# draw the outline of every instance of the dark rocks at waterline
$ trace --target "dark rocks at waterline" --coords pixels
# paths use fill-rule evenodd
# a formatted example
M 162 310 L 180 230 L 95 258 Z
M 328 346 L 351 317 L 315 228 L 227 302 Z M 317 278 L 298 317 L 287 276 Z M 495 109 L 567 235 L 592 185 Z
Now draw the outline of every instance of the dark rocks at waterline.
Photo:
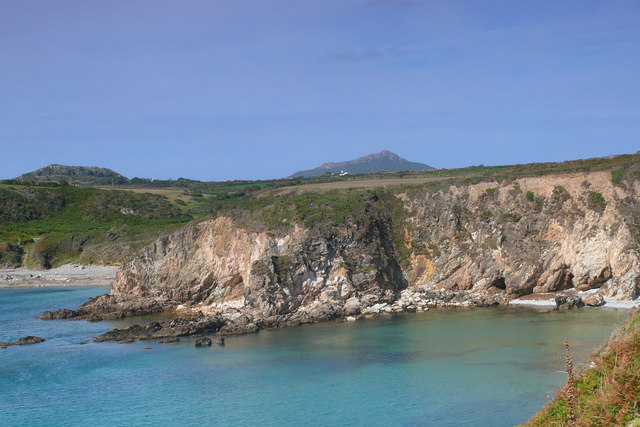
M 152 322 L 145 326 L 137 324 L 124 328 L 115 328 L 95 338 L 95 342 L 109 341 L 162 339 L 164 343 L 179 342 L 176 337 L 216 334 L 217 338 L 216 345 L 224 346 L 223 336 L 254 333 L 266 328 L 279 328 L 344 318 L 349 311 L 336 301 L 328 301 L 321 304 L 317 303 L 308 309 L 286 314 L 263 317 L 256 316 L 256 312 L 234 309 L 230 309 L 207 316 L 200 312 L 171 320 Z M 445 292 L 433 293 L 415 290 L 404 295 L 407 300 L 400 299 L 393 303 L 381 303 L 369 305 L 378 300 L 373 298 L 358 300 L 357 312 L 370 316 L 394 312 L 425 310 L 428 305 L 441 306 L 477 306 L 488 305 L 497 301 L 472 297 L 465 293 Z M 348 302 L 357 299 L 352 297 Z
M 17 341 L 17 345 L 27 345 L 39 343 L 43 342 L 46 340 L 44 338 L 36 336 L 26 336 L 21 338 Z
M 136 324 L 126 328 L 115 328 L 95 338 L 94 342 L 115 341 L 121 341 L 125 339 L 144 340 L 169 338 L 181 336 L 215 333 L 224 325 L 224 319 L 219 315 L 206 316 L 200 313 L 191 317 L 179 318 L 158 322 L 152 322 L 145 326 Z
M 580 296 L 574 295 L 570 295 L 568 296 L 559 296 L 555 298 L 556 308 L 558 310 L 567 310 L 576 309 L 584 306 L 585 304 Z
M 112 320 L 130 317 L 161 313 L 175 309 L 175 304 L 160 302 L 151 298 L 141 298 L 133 300 L 107 294 L 89 299 L 85 304 L 74 310 L 65 308 L 44 312 L 38 317 L 43 320 L 49 320 L 66 319 L 95 321 L 106 320 Z
M 159 341 L 159 343 L 178 343 L 180 342 L 180 338 L 178 337 L 169 337 L 163 340 Z
M 0 342 L 0 348 L 6 348 L 10 346 L 14 346 L 29 345 L 44 342 L 45 340 L 46 339 L 40 337 L 34 336 L 24 336 L 26 337 L 22 337 L 15 342 Z
M 195 347 L 201 347 L 210 346 L 212 345 L 212 341 L 210 338 L 206 337 L 202 337 L 195 340 Z
M 57 309 L 58 310 L 47 311 L 43 312 L 39 317 L 39 319 L 45 320 L 49 320 L 70 319 L 79 316 L 79 314 L 77 311 L 68 309 L 67 308 Z

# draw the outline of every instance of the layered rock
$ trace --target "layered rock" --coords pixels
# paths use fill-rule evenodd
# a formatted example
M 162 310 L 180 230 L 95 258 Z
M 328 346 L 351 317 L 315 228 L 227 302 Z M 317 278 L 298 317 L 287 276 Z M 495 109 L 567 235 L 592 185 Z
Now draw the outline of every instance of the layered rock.
M 284 236 L 277 237 L 267 232 L 253 232 L 240 228 L 230 218 L 222 217 L 195 224 L 157 241 L 121 269 L 112 285 L 111 294 L 94 298 L 74 311 L 65 309 L 42 313 L 42 318 L 48 319 L 81 317 L 91 320 L 108 319 L 173 310 L 188 313 L 200 311 L 206 314 L 224 313 L 225 326 L 220 333 L 249 332 L 263 327 L 300 324 L 341 317 L 346 313 L 358 314 L 362 307 L 381 301 L 393 302 L 401 288 L 406 286 L 389 233 L 389 219 L 373 211 L 366 222 L 320 230 L 311 230 L 298 226 Z
M 458 187 L 432 194 L 425 191 L 402 196 L 410 212 L 405 243 L 409 251 L 405 271 L 411 285 L 433 289 L 464 290 L 483 295 L 503 295 L 507 300 L 517 296 L 575 288 L 582 290 L 600 288 L 604 295 L 621 299 L 634 299 L 637 295 L 640 282 L 639 231 L 640 206 L 637 187 L 614 186 L 609 172 L 586 173 L 522 179 L 502 183 L 494 182 Z
M 526 178 L 451 187 L 437 191 L 419 189 L 394 193 L 393 197 L 402 203 L 404 214 L 383 209 L 375 196 L 368 199 L 364 213 L 345 223 L 312 228 L 296 225 L 287 231 L 275 233 L 245 229 L 227 216 L 190 225 L 152 244 L 119 270 L 109 295 L 94 298 L 76 310 L 47 312 L 43 318 L 81 317 L 96 320 L 175 310 L 197 323 L 202 320 L 193 314 L 199 312 L 216 325 L 208 331 L 223 334 L 251 332 L 267 327 L 291 325 L 375 313 L 422 310 L 431 307 L 503 304 L 522 295 L 575 289 L 580 290 L 598 289 L 601 295 L 623 299 L 636 298 L 640 284 L 640 204 L 638 183 L 614 185 L 608 171 Z M 181 332 L 169 325 L 157 324 L 150 331 L 138 331 L 144 339 L 176 336 Z

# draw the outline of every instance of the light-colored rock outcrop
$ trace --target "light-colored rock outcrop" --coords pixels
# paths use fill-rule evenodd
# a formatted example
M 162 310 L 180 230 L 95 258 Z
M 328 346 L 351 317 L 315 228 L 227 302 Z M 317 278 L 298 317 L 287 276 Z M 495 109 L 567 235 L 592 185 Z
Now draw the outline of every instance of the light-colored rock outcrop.
M 503 294 L 508 298 L 533 293 L 556 291 L 575 287 L 579 290 L 601 288 L 604 295 L 625 299 L 635 298 L 638 293 L 640 266 L 638 238 L 638 219 L 640 215 L 640 201 L 634 187 L 624 188 L 612 185 L 609 172 L 588 173 L 521 179 L 506 183 L 485 183 L 453 188 L 449 191 L 433 194 L 425 192 L 403 196 L 410 213 L 407 245 L 413 249 L 404 272 L 410 278 L 415 278 L 414 284 L 430 289 L 465 290 L 475 294 Z
M 244 229 L 232 218 L 222 217 L 194 224 L 159 240 L 121 268 L 113 284 L 111 294 L 91 300 L 72 314 L 92 318 L 107 318 L 175 309 L 223 317 L 214 323 L 228 333 L 251 331 L 266 327 L 403 311 L 422 311 L 431 307 L 501 304 L 519 296 L 572 289 L 583 291 L 596 288 L 605 297 L 626 300 L 637 298 L 640 282 L 640 205 L 638 185 L 613 185 L 609 171 L 527 178 L 457 186 L 435 192 L 423 188 L 394 194 L 403 203 L 405 214 L 401 217 L 379 207 L 378 197 L 371 198 L 364 213 L 349 223 L 311 229 L 298 225 L 278 235 Z

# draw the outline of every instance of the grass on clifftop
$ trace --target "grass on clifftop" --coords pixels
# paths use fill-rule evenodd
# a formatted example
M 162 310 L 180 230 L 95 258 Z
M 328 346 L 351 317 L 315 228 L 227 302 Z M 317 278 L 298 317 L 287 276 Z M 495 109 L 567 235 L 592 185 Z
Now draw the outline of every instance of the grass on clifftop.
M 367 208 L 383 209 L 392 219 L 394 239 L 400 241 L 405 224 L 403 211 L 393 193 L 426 191 L 430 193 L 445 191 L 452 185 L 464 185 L 489 181 L 508 182 L 521 177 L 571 172 L 610 171 L 612 184 L 623 187 L 640 178 L 640 153 L 629 155 L 564 162 L 507 166 L 480 166 L 458 169 L 370 174 L 256 181 L 201 182 L 182 178 L 175 180 L 154 180 L 134 178 L 107 188 L 70 186 L 68 182 L 35 182 L 11 180 L 0 181 L 0 266 L 18 266 L 25 263 L 32 267 L 47 267 L 70 261 L 105 263 L 121 263 L 138 248 L 150 243 L 161 234 L 181 227 L 191 220 L 224 215 L 246 220 L 264 230 L 276 233 L 290 228 L 295 223 L 319 229 L 342 224 L 346 221 L 362 221 Z M 607 201 L 598 193 L 592 193 L 589 200 L 594 210 L 603 210 Z M 538 206 L 542 207 L 542 200 L 532 193 L 526 196 Z M 383 200 L 372 205 L 370 201 L 373 195 Z M 488 219 L 493 214 L 487 209 L 484 214 Z M 496 190 L 489 189 L 486 194 L 491 197 Z
M 567 385 L 557 393 L 557 397 L 548 404 L 525 425 L 530 426 L 640 426 L 640 311 L 634 310 L 626 324 L 611 341 L 603 353 L 593 359 L 594 366 L 587 369 L 574 379 L 574 402 L 575 422 L 570 422 L 569 392 Z

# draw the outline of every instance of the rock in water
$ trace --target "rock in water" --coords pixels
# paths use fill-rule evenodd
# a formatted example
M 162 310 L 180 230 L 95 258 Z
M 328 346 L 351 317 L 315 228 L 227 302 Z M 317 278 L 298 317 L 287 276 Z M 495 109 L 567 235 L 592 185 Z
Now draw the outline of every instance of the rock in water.
M 45 341 L 45 339 L 37 336 L 26 336 L 21 338 L 17 341 L 17 345 L 26 345 L 39 343 Z
M 216 344 L 218 344 L 220 346 L 225 346 L 225 339 L 224 337 L 220 337 L 216 339 Z
M 0 342 L 0 348 L 5 348 L 10 346 L 21 345 L 27 345 L 39 343 L 45 341 L 45 339 L 40 337 L 34 336 L 26 336 L 19 339 L 15 342 Z
M 210 346 L 212 345 L 212 341 L 210 338 L 206 337 L 200 337 L 202 338 L 198 338 L 195 342 L 195 347 L 201 347 Z
M 45 320 L 69 319 L 77 316 L 79 314 L 75 310 L 71 310 L 66 308 L 50 311 L 46 311 L 39 316 L 40 319 Z

